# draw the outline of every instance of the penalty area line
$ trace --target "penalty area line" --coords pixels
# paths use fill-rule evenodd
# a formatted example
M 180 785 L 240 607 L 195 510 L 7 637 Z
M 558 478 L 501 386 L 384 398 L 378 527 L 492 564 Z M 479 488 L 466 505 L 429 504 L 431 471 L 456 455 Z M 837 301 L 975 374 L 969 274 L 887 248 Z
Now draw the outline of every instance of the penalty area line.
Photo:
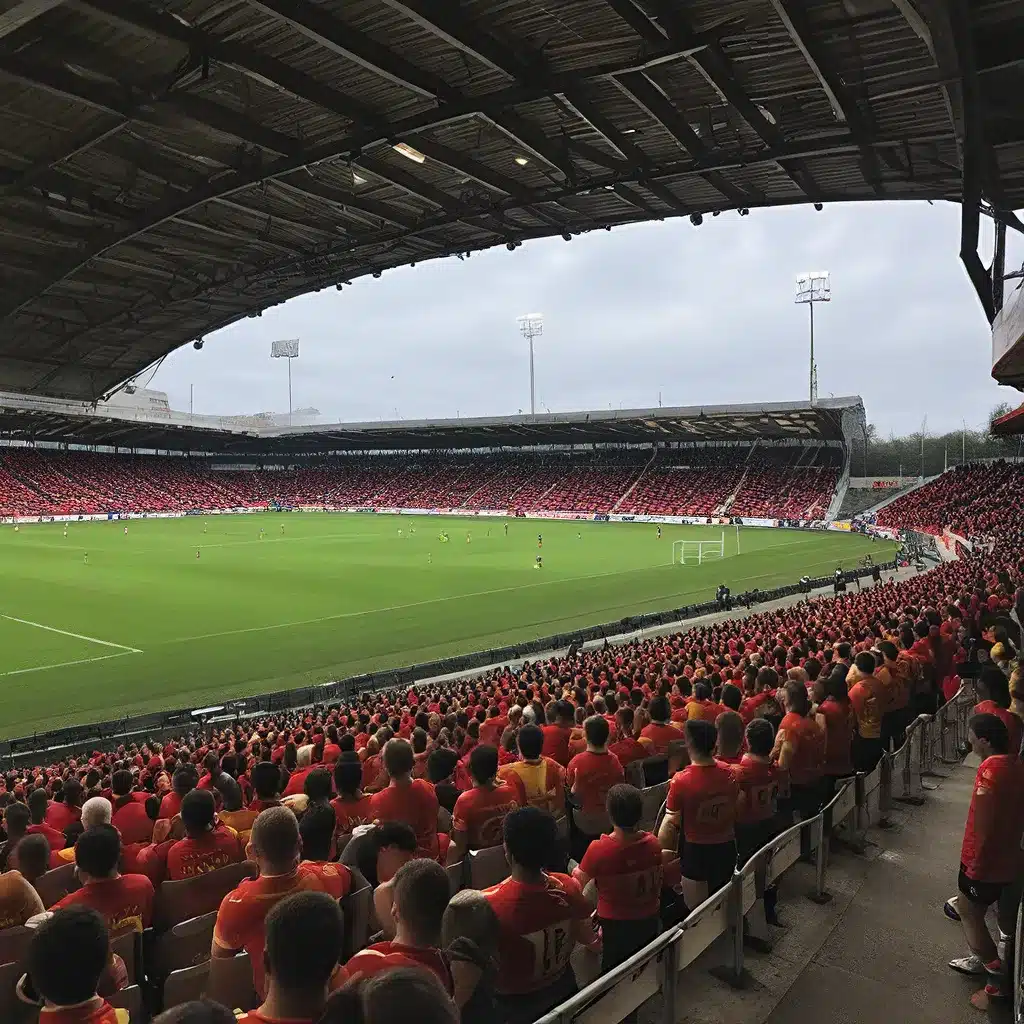
M 27 620 L 4 614 L 0 614 L 0 618 L 21 624 L 107 647 L 114 648 L 126 653 L 143 653 L 140 649 L 84 635 L 50 626 L 29 620 Z
M 133 653 L 144 653 L 133 649 L 102 655 L 90 658 L 80 659 L 54 664 L 50 664 L 0 672 L 0 678 L 57 669 L 124 657 Z

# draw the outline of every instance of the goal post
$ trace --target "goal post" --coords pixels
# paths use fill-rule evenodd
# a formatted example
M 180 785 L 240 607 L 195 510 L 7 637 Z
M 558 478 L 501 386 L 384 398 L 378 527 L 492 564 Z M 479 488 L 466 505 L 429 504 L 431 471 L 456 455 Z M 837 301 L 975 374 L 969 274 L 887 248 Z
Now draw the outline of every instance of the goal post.
M 719 540 L 674 540 L 672 546 L 672 564 L 689 565 L 700 565 L 707 561 L 723 559 L 725 555 L 725 531 L 723 530 Z

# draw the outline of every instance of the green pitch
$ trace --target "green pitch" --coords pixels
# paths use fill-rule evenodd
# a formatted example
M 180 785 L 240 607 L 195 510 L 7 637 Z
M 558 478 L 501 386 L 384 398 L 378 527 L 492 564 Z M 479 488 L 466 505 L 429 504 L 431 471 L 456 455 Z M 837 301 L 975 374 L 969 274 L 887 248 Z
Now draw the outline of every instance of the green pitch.
M 854 565 L 867 552 L 879 562 L 889 557 L 893 546 L 851 535 L 745 529 L 736 554 L 736 530 L 726 529 L 726 558 L 695 567 L 670 564 L 673 539 L 719 539 L 722 528 L 664 526 L 660 541 L 653 525 L 517 520 L 488 519 L 271 513 L 129 521 L 84 522 L 46 524 L 0 528 L 0 682 L 3 692 L 0 734 L 6 737 L 144 711 L 191 706 L 485 649 L 656 610 L 710 600 L 721 581 L 738 593 L 755 586 L 763 589 Z M 543 555 L 543 569 L 534 569 L 537 553 Z

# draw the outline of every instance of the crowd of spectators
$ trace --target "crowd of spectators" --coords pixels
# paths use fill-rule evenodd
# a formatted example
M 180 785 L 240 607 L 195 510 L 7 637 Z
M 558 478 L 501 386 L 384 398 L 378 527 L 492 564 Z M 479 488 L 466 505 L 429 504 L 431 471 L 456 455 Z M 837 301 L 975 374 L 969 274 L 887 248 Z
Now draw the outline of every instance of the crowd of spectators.
M 174 512 L 202 509 L 266 508 L 275 503 L 283 506 L 502 509 L 510 512 L 563 511 L 598 513 L 701 515 L 726 514 L 789 518 L 822 518 L 829 504 L 840 474 L 840 452 L 831 448 L 718 446 L 669 449 L 634 448 L 630 450 L 451 456 L 431 455 L 333 458 L 300 469 L 216 470 L 200 459 L 25 448 L 0 449 L 0 516 L 42 516 Z
M 412 1009 L 425 1020 L 528 1024 L 575 991 L 574 955 L 593 955 L 609 971 L 729 879 L 734 868 L 796 816 L 814 815 L 842 777 L 873 768 L 885 749 L 898 746 L 913 715 L 933 712 L 957 688 L 962 665 L 971 664 L 981 697 L 970 732 L 976 750 L 989 758 L 1020 749 L 1024 698 L 1017 660 L 1024 595 L 1024 512 L 1019 503 L 984 517 L 995 546 L 900 581 L 656 636 L 488 672 L 478 678 L 360 696 L 346 704 L 264 716 L 158 742 L 125 745 L 4 772 L 0 782 L 0 961 L 15 954 L 20 1002 L 42 1004 L 44 1021 L 108 1024 L 133 974 L 116 944 L 125 934 L 165 940 L 159 907 L 166 887 L 236 874 L 201 912 L 212 915 L 205 1003 L 162 1006 L 159 985 L 149 999 L 164 1021 L 228 1021 L 218 1001 L 237 951 L 247 952 L 252 974 L 246 1021 L 395 1024 Z M 973 954 L 956 968 L 989 976 L 986 999 L 1003 996 L 1001 957 L 974 908 L 1007 880 L 970 875 L 989 870 L 971 838 L 957 904 Z M 339 903 L 371 887 L 374 940 L 361 949 L 349 949 Z M 501 853 L 497 883 L 477 891 L 459 870 L 473 850 Z M 644 821 L 644 792 L 667 781 L 663 819 Z M 998 819 L 1017 827 L 1019 787 L 1008 786 L 1010 806 Z M 1003 470 L 996 469 L 993 501 L 1003 502 Z M 769 924 L 776 919 L 771 889 L 763 901 Z M 967 831 L 983 829 L 981 811 Z

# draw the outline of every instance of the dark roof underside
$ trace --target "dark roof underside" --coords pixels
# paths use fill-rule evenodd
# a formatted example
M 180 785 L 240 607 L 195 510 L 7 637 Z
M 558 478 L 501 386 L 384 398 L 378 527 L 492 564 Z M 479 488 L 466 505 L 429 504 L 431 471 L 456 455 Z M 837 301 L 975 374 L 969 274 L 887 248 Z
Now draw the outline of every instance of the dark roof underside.
M 783 404 L 558 413 L 504 418 L 474 418 L 454 420 L 335 424 L 307 428 L 236 431 L 204 429 L 181 423 L 142 422 L 110 416 L 0 407 L 0 438 L 31 442 L 65 442 L 73 444 L 263 456 L 269 458 L 333 452 L 369 452 L 387 450 L 449 450 L 531 446 L 773 440 L 789 439 L 812 442 L 843 441 L 844 415 L 864 418 L 860 398 L 826 400 L 814 406 Z
M 1024 32 L 1023 0 L 899 0 L 333 0 L 0 0 L 0 388 L 93 400 L 179 345 L 298 294 L 406 264 L 530 239 L 652 219 L 772 205 L 871 199 L 961 199 L 965 119 L 985 145 L 968 190 L 1001 211 L 1024 206 L 1024 121 L 1020 109 Z M 417 163 L 392 147 L 411 146 Z

